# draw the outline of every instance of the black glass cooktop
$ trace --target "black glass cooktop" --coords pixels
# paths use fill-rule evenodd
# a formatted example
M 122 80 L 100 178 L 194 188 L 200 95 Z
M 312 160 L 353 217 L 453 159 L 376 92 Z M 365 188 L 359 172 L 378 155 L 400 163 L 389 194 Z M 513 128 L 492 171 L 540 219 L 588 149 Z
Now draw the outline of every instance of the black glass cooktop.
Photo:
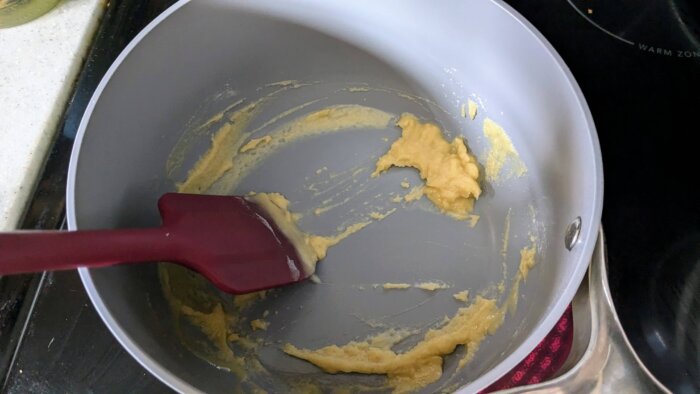
M 605 198 L 603 224 L 607 237 L 611 291 L 625 331 L 640 357 L 657 377 L 674 392 L 700 392 L 700 207 L 695 190 L 700 170 L 700 153 L 694 142 L 700 117 L 700 3 L 694 0 L 511 0 L 506 1 L 533 23 L 561 54 L 582 88 L 595 119 L 602 147 L 605 176 Z M 2 390 L 10 393 L 101 392 L 159 393 L 169 391 L 124 352 L 95 314 L 74 271 L 40 276 L 1 277 L 0 281 L 0 370 L 4 372 Z M 64 123 L 25 222 L 25 228 L 58 228 L 62 224 L 65 201 L 65 177 L 72 140 L 89 97 L 111 62 L 135 33 L 174 1 L 160 0 L 111 0 L 64 117 Z
M 700 3 L 693 0 L 560 0 L 523 0 L 510 2 L 546 36 L 566 61 L 583 90 L 597 126 L 603 157 L 605 184 L 603 227 L 607 237 L 609 280 L 614 302 L 625 331 L 639 356 L 656 377 L 675 393 L 700 392 L 700 207 L 697 194 L 698 155 L 693 134 L 698 127 L 698 107 L 700 103 Z

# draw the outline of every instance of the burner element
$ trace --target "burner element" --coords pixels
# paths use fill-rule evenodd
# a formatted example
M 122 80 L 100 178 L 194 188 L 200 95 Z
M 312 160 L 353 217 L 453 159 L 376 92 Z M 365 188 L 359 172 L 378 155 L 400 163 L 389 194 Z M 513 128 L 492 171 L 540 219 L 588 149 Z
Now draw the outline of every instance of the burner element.
M 555 326 L 530 354 L 512 370 L 480 393 L 483 394 L 522 386 L 535 384 L 549 380 L 555 375 L 564 364 L 573 346 L 574 334 L 574 320 L 571 304 Z

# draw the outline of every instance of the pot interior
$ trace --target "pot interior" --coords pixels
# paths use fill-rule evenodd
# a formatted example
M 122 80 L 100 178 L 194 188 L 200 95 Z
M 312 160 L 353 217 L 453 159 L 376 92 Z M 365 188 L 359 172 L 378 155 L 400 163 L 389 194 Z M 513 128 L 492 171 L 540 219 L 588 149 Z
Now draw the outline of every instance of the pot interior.
M 474 208 L 480 219 L 475 228 L 437 213 L 426 199 L 410 204 L 393 204 L 389 197 L 402 191 L 401 182 L 421 183 L 415 169 L 393 169 L 376 179 L 370 176 L 376 160 L 401 133 L 393 124 L 383 129 L 363 128 L 311 137 L 285 145 L 233 182 L 213 184 L 210 193 L 280 192 L 288 196 L 295 211 L 305 213 L 300 224 L 305 231 L 327 235 L 375 211 L 398 210 L 335 246 L 317 269 L 322 284 L 307 282 L 274 291 L 245 312 L 247 322 L 268 312 L 269 330 L 245 333 L 263 342 L 257 356 L 267 372 L 254 383 L 269 391 L 303 390 L 297 383 L 308 380 L 324 389 L 345 385 L 375 387 L 383 382 L 383 376 L 329 375 L 278 350 L 283 343 L 312 348 L 358 340 L 388 327 L 424 330 L 434 326 L 460 308 L 452 294 L 464 290 L 494 298 L 504 305 L 520 264 L 519 251 L 537 241 L 537 263 L 517 292 L 518 305 L 494 334 L 486 338 L 470 363 L 453 375 L 460 353 L 445 359 L 445 377 L 425 390 L 484 384 L 483 377 L 493 380 L 521 360 L 508 358 L 529 351 L 558 319 L 550 313 L 580 280 L 590 251 L 584 246 L 568 251 L 564 246 L 564 231 L 577 215 L 584 219 L 583 244 L 592 243 L 587 229 L 600 218 L 596 210 L 596 150 L 584 112 L 560 66 L 518 22 L 490 2 L 477 3 L 467 14 L 481 38 L 465 37 L 464 53 L 480 53 L 480 57 L 455 54 L 454 48 L 428 45 L 430 40 L 396 22 L 382 27 L 346 29 L 342 18 L 334 21 L 328 8 L 318 8 L 327 19 L 301 15 L 266 1 L 255 7 L 234 2 L 191 2 L 172 12 L 135 45 L 112 74 L 87 118 L 72 168 L 74 175 L 69 209 L 73 228 L 85 229 L 154 226 L 160 224 L 155 202 L 162 193 L 173 191 L 204 152 L 223 121 L 206 122 L 218 113 L 230 114 L 246 104 L 267 97 L 248 129 L 260 128 L 259 137 L 271 132 L 277 124 L 334 105 L 363 105 L 398 116 L 405 111 L 439 124 L 450 137 L 462 135 L 481 162 L 490 146 L 482 131 L 483 120 L 491 117 L 506 129 L 528 170 L 525 176 L 498 183 L 483 182 L 484 193 Z M 153 374 L 180 391 L 224 392 L 246 387 L 235 373 L 213 367 L 207 354 L 206 337 L 192 327 L 178 323 L 161 287 L 157 264 L 85 270 L 82 274 L 93 302 L 117 337 Z M 446 283 L 451 288 L 433 292 L 416 289 L 389 292 L 372 285 L 390 282 L 435 282 Z M 234 312 L 235 301 L 193 278 L 183 279 L 202 286 L 204 311 L 213 299 Z M 481 105 L 475 121 L 461 116 L 461 106 L 470 98 Z M 330 198 L 345 202 L 318 216 L 313 211 Z M 389 49 L 389 37 L 398 30 L 404 39 L 393 43 L 414 48 Z M 180 161 L 171 166 L 173 153 L 185 137 L 187 141 Z M 265 123 L 293 108 L 301 108 L 270 126 Z M 497 30 L 481 19 L 503 21 Z M 376 6 L 378 15 L 391 10 L 386 6 Z M 522 37 L 520 47 L 506 37 Z M 397 348 L 411 345 L 411 338 Z

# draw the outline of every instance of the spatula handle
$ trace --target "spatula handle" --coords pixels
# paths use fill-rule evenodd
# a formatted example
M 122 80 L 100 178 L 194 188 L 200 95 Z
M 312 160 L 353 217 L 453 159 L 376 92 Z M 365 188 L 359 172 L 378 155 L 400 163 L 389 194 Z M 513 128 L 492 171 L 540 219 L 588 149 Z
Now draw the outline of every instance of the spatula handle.
M 170 233 L 160 227 L 151 229 L 77 231 L 22 231 L 10 233 L 0 233 L 0 274 L 11 274 L 70 269 L 81 267 L 101 267 L 126 262 L 148 262 L 168 260 L 176 256 L 176 245 Z

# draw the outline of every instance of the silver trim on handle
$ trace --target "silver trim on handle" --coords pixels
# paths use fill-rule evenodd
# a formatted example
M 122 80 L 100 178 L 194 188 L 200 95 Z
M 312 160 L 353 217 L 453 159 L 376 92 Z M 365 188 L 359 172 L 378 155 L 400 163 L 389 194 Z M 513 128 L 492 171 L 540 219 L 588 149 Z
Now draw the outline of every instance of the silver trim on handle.
M 604 235 L 601 227 L 589 270 L 588 284 L 591 320 L 591 332 L 589 344 L 581 359 L 564 374 L 552 380 L 543 383 L 501 391 L 500 394 L 529 393 L 658 393 L 671 393 L 649 371 L 643 364 L 634 351 L 625 335 L 613 304 L 608 284 Z

